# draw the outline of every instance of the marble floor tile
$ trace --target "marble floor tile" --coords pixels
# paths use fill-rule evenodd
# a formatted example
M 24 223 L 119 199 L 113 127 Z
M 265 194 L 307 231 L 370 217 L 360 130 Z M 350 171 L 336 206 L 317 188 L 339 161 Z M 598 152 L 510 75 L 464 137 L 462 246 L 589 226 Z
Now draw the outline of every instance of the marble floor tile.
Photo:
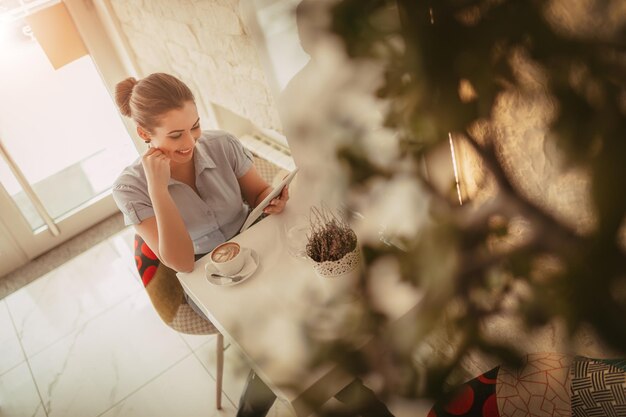
M 125 264 L 135 273 L 136 273 L 134 254 L 134 239 L 135 231 L 133 227 L 126 227 L 125 229 L 117 233 L 109 238 L 108 241 L 116 251 Z
M 0 376 L 4 373 L 24 361 L 25 358 L 18 338 L 6 305 L 5 300 L 0 300 Z
M 251 369 L 246 363 L 242 353 L 234 346 L 229 345 L 228 339 L 225 339 L 226 348 L 224 358 L 224 372 L 223 389 L 225 396 L 236 407 L 238 406 L 240 397 L 244 390 L 247 377 Z M 200 360 L 211 375 L 215 376 L 216 368 L 216 353 L 215 344 L 211 343 L 205 343 L 195 350 L 196 357 Z M 280 400 L 277 400 L 267 414 L 268 417 L 296 417 L 291 408 Z
M 189 356 L 135 392 L 100 417 L 139 417 L 143 416 L 158 417 L 184 416 L 189 417 L 234 416 L 236 411 L 233 405 L 227 400 L 222 401 L 222 410 L 216 410 L 215 380 L 206 371 L 204 367 L 192 353 Z
M 154 310 L 145 292 L 141 291 L 84 324 L 80 328 L 29 359 L 35 380 L 39 389 L 49 417 L 71 416 L 90 417 L 99 415 L 191 353 L 190 349 L 175 332 L 163 324 Z
M 41 255 L 19 268 L 0 278 L 0 299 L 4 298 L 14 292 L 45 275 L 55 269 L 60 267 L 70 260 L 93 247 L 107 238 L 124 228 L 122 212 L 113 215 L 60 245 Z
M 30 357 L 81 326 L 85 322 L 142 288 L 138 279 L 132 275 L 125 262 L 106 240 L 43 277 L 12 294 L 5 299 L 26 355 Z
M 0 416 L 5 417 L 22 417 L 26 416 L 39 417 L 47 417 L 45 412 L 27 363 L 23 363 L 0 376 Z
M 228 340 L 225 338 L 225 345 L 228 346 L 224 353 L 224 364 L 223 389 L 225 394 L 234 405 L 238 405 L 240 396 L 244 389 L 246 380 L 251 368 L 246 363 L 241 352 L 234 346 L 229 344 Z M 215 377 L 216 373 L 216 348 L 214 343 L 206 343 L 197 348 L 194 352 L 210 374 Z
M 205 344 L 209 344 L 215 348 L 217 335 L 214 334 L 210 335 L 192 335 L 180 333 L 180 335 L 183 339 L 190 347 L 194 351 L 198 349 Z M 228 346 L 228 341 L 224 339 L 224 344 Z
M 244 390 L 247 377 L 251 369 L 244 358 L 243 354 L 234 346 L 229 344 L 228 340 L 225 339 L 226 350 L 224 356 L 224 371 L 223 390 L 226 397 L 229 400 L 237 407 L 241 396 Z M 216 368 L 216 353 L 215 344 L 211 343 L 205 343 L 195 350 L 196 357 L 200 360 L 211 375 L 215 376 Z M 268 413 L 268 417 L 296 417 L 289 406 L 278 399 Z

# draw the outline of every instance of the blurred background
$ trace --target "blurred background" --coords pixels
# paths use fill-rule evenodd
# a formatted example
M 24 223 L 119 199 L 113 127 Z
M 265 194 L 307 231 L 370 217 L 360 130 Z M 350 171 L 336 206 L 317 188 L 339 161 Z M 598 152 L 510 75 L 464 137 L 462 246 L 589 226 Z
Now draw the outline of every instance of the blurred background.
M 621 0 L 550 1 L 274 0 L 0 0 L 0 294 L 4 366 L 0 368 L 0 415 L 201 415 L 213 406 L 206 399 L 210 341 L 162 333 L 136 281 L 130 244 L 132 230 L 125 229 L 108 190 L 117 173 L 146 149 L 131 125 L 117 114 L 111 97 L 116 81 L 164 71 L 183 79 L 195 93 L 204 128 L 230 130 L 261 159 L 288 171 L 297 165 L 308 205 L 322 202 L 350 213 L 366 261 L 359 286 L 361 296 L 347 322 L 318 333 L 303 324 L 303 337 L 320 348 L 310 367 L 331 361 L 364 378 L 398 415 L 427 415 L 430 403 L 455 386 L 502 363 L 516 369 L 530 353 L 557 352 L 568 357 L 623 358 L 626 347 L 626 197 L 624 190 L 626 143 L 626 6 Z M 150 330 L 136 337 L 133 353 L 118 359 L 126 346 L 114 343 L 116 322 L 129 314 L 136 318 L 124 332 L 142 326 Z M 232 355 L 228 413 L 234 413 L 245 369 Z M 162 394 L 192 374 L 199 388 L 187 402 Z M 170 346 L 143 364 L 137 358 L 164 337 Z M 79 389 L 76 380 L 86 368 L 97 382 Z M 389 327 L 408 306 L 418 306 L 390 333 Z M 374 339 L 372 351 L 357 349 L 363 333 Z M 104 354 L 113 366 L 96 365 Z M 91 406 L 78 398 L 90 392 Z M 273 413 L 290 413 L 278 403 Z

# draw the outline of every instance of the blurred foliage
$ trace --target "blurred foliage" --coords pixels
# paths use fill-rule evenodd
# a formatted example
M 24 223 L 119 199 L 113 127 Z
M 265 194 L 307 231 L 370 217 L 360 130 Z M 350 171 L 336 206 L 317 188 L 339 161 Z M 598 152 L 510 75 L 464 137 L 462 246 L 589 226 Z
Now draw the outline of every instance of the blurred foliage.
M 503 300 L 513 297 L 518 302 L 512 310 L 527 326 L 528 332 L 557 318 L 563 318 L 571 334 L 588 324 L 609 347 L 626 352 L 626 297 L 616 293 L 626 282 L 626 255 L 620 241 L 626 210 L 626 22 L 622 19 L 601 33 L 582 33 L 557 26 L 546 16 L 551 2 L 532 0 L 342 0 L 332 6 L 332 31 L 341 39 L 349 57 L 356 62 L 372 60 L 384 68 L 384 81 L 376 95 L 387 104 L 384 124 L 399 134 L 402 156 L 418 163 L 448 138 L 448 133 L 466 138 L 497 185 L 496 195 L 485 202 L 459 205 L 457 200 L 438 190 L 421 170 L 414 170 L 415 180 L 430 193 L 432 221 L 413 240 L 404 240 L 405 251 L 381 244 L 363 248 L 367 266 L 389 257 L 399 262 L 401 278 L 426 294 L 416 310 L 390 330 L 388 321 L 372 302 L 368 307 L 375 339 L 349 368 L 384 377 L 383 391 L 410 396 L 437 395 L 441 389 L 464 378 L 461 363 L 473 351 L 514 365 L 524 352 L 507 340 L 488 338 L 484 325 L 504 311 Z M 524 67 L 517 62 L 520 55 L 535 66 L 556 110 L 547 135 L 567 157 L 569 165 L 585 167 L 590 176 L 596 228 L 588 233 L 577 233 L 518 189 L 498 156 L 496 134 L 488 129 L 484 138 L 474 137 L 472 127 L 479 121 L 491 122 L 498 97 L 505 91 L 526 89 Z M 347 146 L 338 154 L 352 171 L 352 186 L 357 188 L 373 178 L 390 181 L 394 173 L 371 164 L 365 153 Z M 530 231 L 525 239 L 505 245 L 512 220 L 521 217 Z M 591 15 L 601 20 L 612 2 L 588 2 Z M 349 360 L 349 343 L 340 343 L 337 356 Z M 441 352 L 434 341 L 445 338 L 448 351 Z

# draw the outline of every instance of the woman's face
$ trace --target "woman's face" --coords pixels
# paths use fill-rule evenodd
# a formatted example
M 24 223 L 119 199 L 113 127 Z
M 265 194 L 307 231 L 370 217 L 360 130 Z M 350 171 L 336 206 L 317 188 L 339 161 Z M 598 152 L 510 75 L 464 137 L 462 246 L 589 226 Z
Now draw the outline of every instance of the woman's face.
M 160 126 L 153 128 L 153 133 L 149 135 L 152 147 L 155 147 L 162 151 L 173 163 L 180 164 L 188 162 L 192 160 L 196 142 L 201 135 L 200 123 L 196 105 L 193 101 L 189 101 L 180 109 L 175 109 L 168 112 L 160 117 Z

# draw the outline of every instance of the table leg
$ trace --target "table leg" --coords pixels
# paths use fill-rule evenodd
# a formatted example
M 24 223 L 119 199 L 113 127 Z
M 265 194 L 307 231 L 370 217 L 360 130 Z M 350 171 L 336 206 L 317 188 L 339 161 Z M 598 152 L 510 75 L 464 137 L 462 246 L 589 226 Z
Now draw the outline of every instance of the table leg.
M 216 388 L 217 394 L 216 405 L 218 410 L 222 409 L 222 385 L 223 377 L 224 355 L 224 341 L 222 333 L 217 333 L 217 361 L 216 384 Z

